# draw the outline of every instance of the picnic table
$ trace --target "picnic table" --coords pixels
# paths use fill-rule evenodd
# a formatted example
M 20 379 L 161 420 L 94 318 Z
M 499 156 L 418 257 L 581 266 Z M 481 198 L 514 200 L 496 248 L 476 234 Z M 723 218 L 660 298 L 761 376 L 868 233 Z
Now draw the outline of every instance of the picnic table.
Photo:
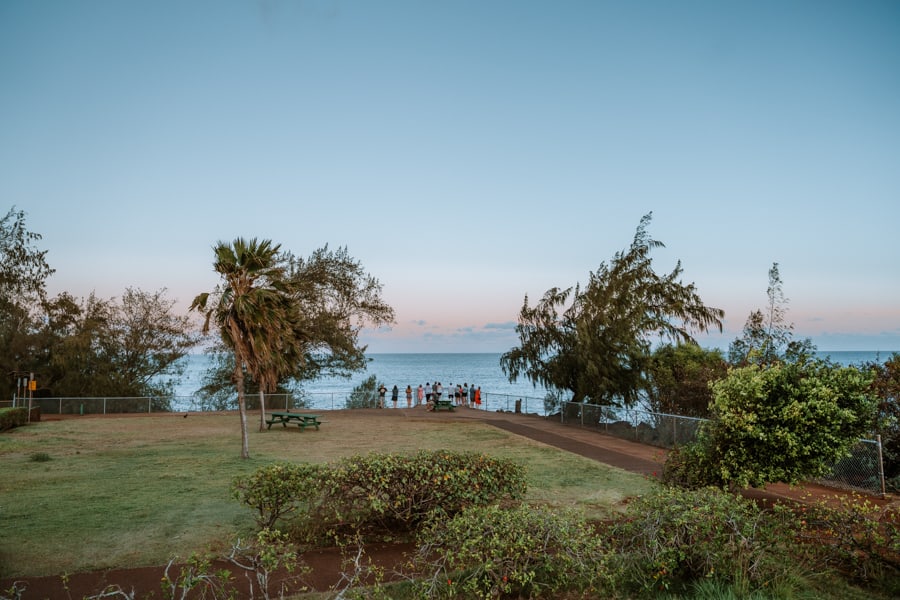
M 269 430 L 273 424 L 281 423 L 286 428 L 288 424 L 295 423 L 303 430 L 309 426 L 314 426 L 317 431 L 322 421 L 320 415 L 314 414 L 293 413 L 288 411 L 286 412 L 273 412 L 269 413 L 269 417 L 266 421 Z
M 432 410 L 435 411 L 443 410 L 454 411 L 453 401 L 446 399 L 439 399 L 434 402 Z

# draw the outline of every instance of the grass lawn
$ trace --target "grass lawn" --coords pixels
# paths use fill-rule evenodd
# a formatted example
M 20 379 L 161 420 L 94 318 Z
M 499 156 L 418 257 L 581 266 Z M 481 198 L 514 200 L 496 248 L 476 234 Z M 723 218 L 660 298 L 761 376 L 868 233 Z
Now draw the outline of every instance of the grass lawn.
M 104 417 L 45 421 L 0 434 L 0 577 L 51 575 L 114 567 L 160 565 L 174 557 L 229 548 L 233 536 L 254 531 L 253 514 L 230 497 L 231 480 L 275 460 L 323 462 L 374 451 L 407 453 L 422 449 L 471 450 L 516 460 L 528 467 L 530 502 L 581 507 L 591 518 L 601 518 L 616 510 L 625 498 L 645 493 L 655 484 L 639 476 L 534 442 L 478 422 L 367 416 L 364 410 L 327 412 L 321 431 L 276 428 L 258 433 L 258 415 L 251 414 L 250 460 L 240 460 L 240 426 L 237 414 L 218 414 Z

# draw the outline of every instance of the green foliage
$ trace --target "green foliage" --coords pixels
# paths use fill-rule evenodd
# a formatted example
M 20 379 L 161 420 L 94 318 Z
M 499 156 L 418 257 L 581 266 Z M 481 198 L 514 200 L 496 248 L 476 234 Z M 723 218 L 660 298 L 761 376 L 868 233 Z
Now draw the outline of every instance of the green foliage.
M 4 375 L 19 372 L 42 372 L 41 363 L 34 350 L 35 345 L 34 334 L 40 326 L 40 307 L 46 296 L 45 286 L 47 278 L 55 272 L 46 262 L 46 251 L 37 249 L 35 243 L 41 239 L 41 235 L 28 230 L 24 213 L 13 206 L 0 220 L 0 370 Z M 7 399 L 11 397 L 16 388 L 13 377 L 3 376 L 0 380 L 0 397 Z
M 784 521 L 779 515 L 763 511 L 750 501 L 714 488 L 691 490 L 663 487 L 639 499 L 628 506 L 625 519 L 613 525 L 609 533 L 621 567 L 625 584 L 636 591 L 653 592 L 683 587 L 690 582 L 706 579 L 713 579 L 735 585 L 744 593 L 767 587 L 789 568 L 788 562 L 794 550 L 789 537 L 780 534 Z
M 233 496 L 242 503 L 257 511 L 257 523 L 260 528 L 270 528 L 281 518 L 296 511 L 302 507 L 309 509 L 308 503 L 318 494 L 318 483 L 322 478 L 326 469 L 319 465 L 300 463 L 287 463 L 279 462 L 260 468 L 250 476 L 235 478 L 232 485 Z
M 602 540 L 584 520 L 572 513 L 557 512 L 546 508 L 523 505 L 512 508 L 490 505 L 472 507 L 447 520 L 435 521 L 420 533 L 415 561 L 426 577 L 418 584 L 423 597 L 497 598 L 502 597 L 556 598 L 563 592 L 588 594 L 595 598 L 607 591 L 612 579 L 609 567 L 610 558 Z
M 80 302 L 66 292 L 44 304 L 45 322 L 39 338 L 47 362 L 42 369 L 45 394 L 55 396 L 157 396 L 172 394 L 173 378 L 183 374 L 184 366 L 181 360 L 197 342 L 189 317 L 174 314 L 175 301 L 167 298 L 165 289 L 151 293 L 127 287 L 120 300 L 104 300 L 92 295 Z
M 13 205 L 4 217 L 0 218 L 0 302 L 23 296 L 43 298 L 46 279 L 55 272 L 46 262 L 47 250 L 41 251 L 34 247 L 33 243 L 40 240 L 42 235 L 27 230 L 24 211 L 17 211 Z
M 759 486 L 771 482 L 793 483 L 824 474 L 828 467 L 846 454 L 859 437 L 870 430 L 875 404 L 867 391 L 872 376 L 855 368 L 841 368 L 819 361 L 761 366 L 754 365 L 731 370 L 726 378 L 713 384 L 712 419 L 702 427 L 696 442 L 669 457 L 664 477 L 668 481 L 684 485 Z
M 750 364 L 767 365 L 782 361 L 793 362 L 802 362 L 808 360 L 815 353 L 815 346 L 810 339 L 793 340 L 793 324 L 786 322 L 787 300 L 784 296 L 778 264 L 774 262 L 768 273 L 769 283 L 767 290 L 768 302 L 765 311 L 759 310 L 752 311 L 745 324 L 742 336 L 733 341 L 729 348 L 729 362 L 736 366 L 745 366 Z
M 353 530 L 369 529 L 384 532 L 415 530 L 422 522 L 436 514 L 452 515 L 468 506 L 486 504 L 503 498 L 518 499 L 523 498 L 527 487 L 524 468 L 514 462 L 477 453 L 436 450 L 419 452 L 411 456 L 375 453 L 347 458 L 334 465 L 323 485 L 327 500 L 322 503 L 323 509 L 333 522 L 351 523 Z
M 798 533 L 799 539 L 806 543 L 809 560 L 835 568 L 855 580 L 870 584 L 885 584 L 895 596 L 900 593 L 900 524 L 896 511 L 875 504 L 869 499 L 857 494 L 836 496 L 805 503 L 799 508 Z
M 885 477 L 893 483 L 893 489 L 900 491 L 900 353 L 893 353 L 891 357 L 883 363 L 875 361 L 861 367 L 874 373 L 872 385 L 872 392 L 878 402 L 875 424 L 875 431 L 882 436 Z
M 510 461 L 471 452 L 421 451 L 411 456 L 375 453 L 350 457 L 325 466 L 280 463 L 261 468 L 251 476 L 235 480 L 233 487 L 237 499 L 258 512 L 257 520 L 261 527 L 270 527 L 287 515 L 296 514 L 291 523 L 294 530 L 307 537 L 355 535 L 359 533 L 391 535 L 413 531 L 435 514 L 452 515 L 468 506 L 485 504 L 502 499 L 521 499 L 527 490 L 524 468 Z
M 379 404 L 377 390 L 380 385 L 375 375 L 371 375 L 359 385 L 355 386 L 346 401 L 346 408 L 350 409 L 369 408 L 377 408 Z
M 393 320 L 393 310 L 379 298 L 381 287 L 377 280 L 366 275 L 359 264 L 348 255 L 344 248 L 332 253 L 326 247 L 317 251 L 306 261 L 281 252 L 280 245 L 264 240 L 236 238 L 233 242 L 218 242 L 214 249 L 214 269 L 223 277 L 223 283 L 211 293 L 201 293 L 194 298 L 190 308 L 206 315 L 202 332 L 207 333 L 214 327 L 225 346 L 233 351 L 234 359 L 230 379 L 236 389 L 241 416 L 242 458 L 250 458 L 246 419 L 245 380 L 248 374 L 263 392 L 275 391 L 280 381 L 290 378 L 301 380 L 319 375 L 363 368 L 365 348 L 357 345 L 358 331 L 363 323 L 382 324 Z M 264 428 L 263 410 L 260 414 L 260 429 Z
M 587 285 L 565 289 L 551 288 L 536 306 L 530 306 L 527 295 L 518 319 L 519 346 L 502 355 L 501 366 L 512 382 L 522 376 L 547 388 L 571 391 L 573 402 L 590 401 L 597 404 L 632 404 L 647 386 L 646 373 L 653 340 L 661 338 L 677 341 L 693 341 L 691 333 L 721 326 L 722 310 L 703 305 L 694 285 L 681 283 L 682 266 L 679 262 L 669 274 L 659 275 L 653 270 L 650 251 L 664 244 L 651 238 L 646 230 L 651 218 L 649 214 L 642 219 L 629 250 L 617 253 L 609 264 L 602 263 L 596 272 L 590 273 Z
M 4 431 L 16 427 L 21 426 L 26 424 L 28 420 L 28 409 L 23 407 L 18 407 L 14 408 L 0 408 L 0 431 Z
M 653 352 L 648 368 L 650 384 L 648 391 L 648 399 L 652 411 L 662 413 L 705 418 L 709 413 L 709 406 L 712 401 L 711 383 L 725 377 L 727 373 L 727 365 L 720 350 L 707 350 L 694 343 L 668 344 L 659 347 Z

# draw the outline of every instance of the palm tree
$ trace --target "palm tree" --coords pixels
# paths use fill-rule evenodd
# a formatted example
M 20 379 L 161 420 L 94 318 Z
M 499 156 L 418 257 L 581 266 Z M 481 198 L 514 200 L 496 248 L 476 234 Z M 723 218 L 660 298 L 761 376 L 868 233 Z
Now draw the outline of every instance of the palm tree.
M 261 390 L 278 378 L 284 364 L 280 351 L 292 344 L 291 300 L 284 262 L 279 254 L 280 246 L 267 240 L 237 238 L 232 243 L 218 242 L 214 249 L 215 256 L 214 269 L 224 280 L 213 293 L 201 293 L 193 301 L 190 308 L 205 314 L 203 333 L 208 333 L 213 320 L 224 343 L 234 352 L 235 362 L 232 378 L 238 393 L 242 438 L 242 458 L 249 458 L 249 446 L 244 388 L 245 370 L 259 383 Z M 261 422 L 265 420 L 265 409 L 263 404 Z

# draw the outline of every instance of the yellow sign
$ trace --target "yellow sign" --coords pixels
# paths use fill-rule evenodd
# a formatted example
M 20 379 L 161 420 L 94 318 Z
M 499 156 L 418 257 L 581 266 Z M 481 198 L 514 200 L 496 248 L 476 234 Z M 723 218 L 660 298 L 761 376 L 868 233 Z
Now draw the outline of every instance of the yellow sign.
M 37 387 L 36 382 L 35 380 L 31 380 L 29 383 L 29 390 L 32 391 L 36 391 Z

